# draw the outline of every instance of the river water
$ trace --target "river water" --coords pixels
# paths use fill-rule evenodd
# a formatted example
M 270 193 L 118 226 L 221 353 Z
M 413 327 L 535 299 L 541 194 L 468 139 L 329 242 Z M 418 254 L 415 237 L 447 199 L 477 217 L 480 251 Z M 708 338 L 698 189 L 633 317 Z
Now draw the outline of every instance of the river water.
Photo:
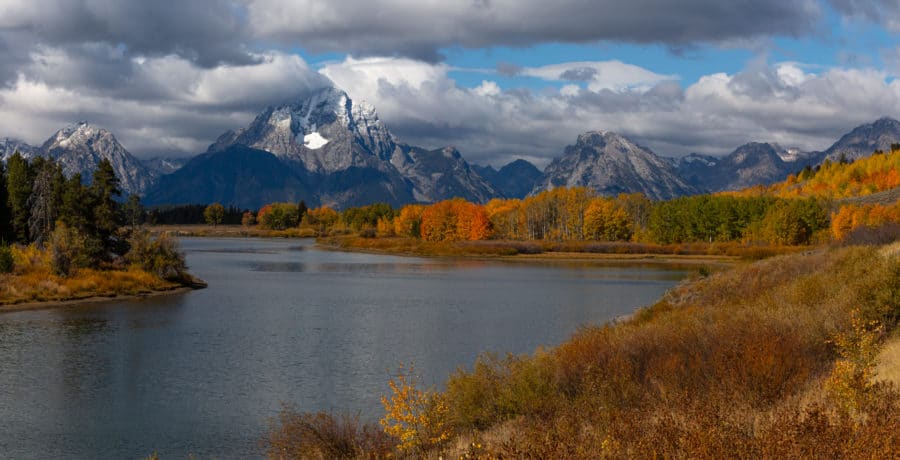
M 631 267 L 556 262 L 538 263 L 436 259 L 321 251 L 305 240 L 192 238 L 181 240 L 191 272 L 210 283 L 208 289 L 182 294 L 82 306 L 0 314 L 0 458 L 143 458 L 155 451 L 162 457 L 238 458 L 259 457 L 263 452 L 258 443 L 268 420 L 286 403 L 302 410 L 348 411 L 374 421 L 381 412 L 378 396 L 386 392 L 390 371 L 402 363 L 413 363 L 425 382 L 439 386 L 459 366 L 470 366 L 480 352 L 523 353 L 562 342 L 583 324 L 601 323 L 654 301 L 688 274 L 685 270 L 655 266 Z

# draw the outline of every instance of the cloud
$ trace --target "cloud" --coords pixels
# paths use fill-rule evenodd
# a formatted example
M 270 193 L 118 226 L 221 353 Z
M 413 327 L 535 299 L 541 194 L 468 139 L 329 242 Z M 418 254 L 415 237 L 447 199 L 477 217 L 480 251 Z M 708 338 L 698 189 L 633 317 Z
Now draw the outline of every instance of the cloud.
M 81 53 L 45 47 L 38 48 L 31 64 L 23 68 L 15 82 L 0 90 L 0 124 L 3 128 L 2 136 L 20 137 L 33 144 L 40 144 L 56 130 L 76 120 L 85 120 L 111 130 L 131 152 L 141 156 L 197 154 L 226 129 L 244 126 L 264 107 L 304 96 L 314 90 L 332 84 L 328 79 L 308 67 L 303 59 L 295 55 L 273 52 L 254 55 L 253 62 L 241 65 L 221 65 L 211 68 L 204 68 L 191 61 L 174 55 L 146 58 L 132 58 L 115 53 L 115 49 L 99 46 Z
M 838 11 L 847 17 L 854 19 L 860 19 L 880 24 L 895 33 L 900 33 L 900 3 L 896 0 L 829 0 L 829 3 Z
M 632 89 L 647 89 L 663 81 L 670 80 L 676 80 L 678 76 L 658 74 L 641 67 L 613 60 L 600 62 L 573 62 L 520 69 L 520 74 L 554 81 L 580 82 L 587 84 L 589 89 L 596 92 L 605 89 L 617 90 Z
M 616 130 L 664 155 L 679 155 L 695 152 L 722 155 L 749 141 L 771 141 L 808 150 L 824 149 L 853 126 L 884 116 L 900 117 L 900 82 L 890 80 L 885 72 L 868 69 L 827 69 L 820 73 L 811 73 L 806 66 L 792 62 L 769 64 L 762 55 L 737 74 L 712 73 L 685 87 L 673 80 L 662 78 L 638 86 L 625 84 L 595 89 L 573 85 L 542 91 L 504 90 L 489 80 L 474 89 L 460 87 L 451 79 L 445 66 L 404 59 L 352 59 L 328 65 L 322 71 L 357 99 L 364 99 L 374 104 L 389 128 L 407 142 L 434 148 L 454 143 L 471 162 L 501 164 L 522 156 L 543 165 L 555 157 L 582 132 L 597 129 Z M 560 78 L 568 69 L 603 68 L 604 63 L 577 62 L 544 67 L 538 72 L 550 79 Z
M 637 43 L 661 43 L 676 47 L 702 42 L 715 43 L 777 35 L 800 36 L 813 32 L 821 13 L 816 0 L 783 1 L 725 2 L 718 0 L 636 0 L 625 3 L 612 0 L 563 0 L 552 2 L 537 0 L 512 0 L 425 2 L 414 0 L 335 0 L 328 2 L 312 0 L 252 0 L 247 4 L 248 23 L 256 35 L 299 45 L 314 52 L 339 51 L 361 56 L 382 55 L 400 55 L 433 62 L 441 60 L 440 49 L 453 46 L 476 48 L 499 46 L 529 46 L 545 42 L 583 43 L 610 41 Z
M 228 0 L 164 0 L 142 1 L 82 0 L 4 0 L 0 6 L 0 30 L 8 40 L 27 48 L 37 45 L 56 47 L 87 44 L 105 44 L 119 48 L 126 55 L 157 56 L 176 55 L 204 67 L 211 67 L 223 62 L 245 64 L 254 60 L 248 45 L 251 36 L 244 20 L 246 13 L 241 4 Z

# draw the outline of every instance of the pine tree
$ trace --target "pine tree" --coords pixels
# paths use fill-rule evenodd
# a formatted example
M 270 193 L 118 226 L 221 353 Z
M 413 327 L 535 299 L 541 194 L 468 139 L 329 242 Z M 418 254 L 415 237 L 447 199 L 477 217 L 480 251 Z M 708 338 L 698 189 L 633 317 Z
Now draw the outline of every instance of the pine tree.
M 82 184 L 81 173 L 74 175 L 65 182 L 63 188 L 62 204 L 59 217 L 69 228 L 73 228 L 85 233 L 93 233 L 93 203 L 92 196 L 89 189 Z
M 17 151 L 7 161 L 7 198 L 11 213 L 13 240 L 24 244 L 29 241 L 29 229 L 28 224 L 30 212 L 28 200 L 32 192 L 32 174 L 29 162 Z
M 102 159 L 93 175 L 90 190 L 94 207 L 93 212 L 95 229 L 105 254 L 120 252 L 124 249 L 120 245 L 115 236 L 120 224 L 117 203 L 114 198 L 122 195 L 119 186 L 119 181 L 111 164 L 108 159 Z
M 3 162 L 0 162 L 0 247 L 14 240 L 14 234 L 12 226 L 12 213 L 9 205 L 7 185 L 7 173 Z

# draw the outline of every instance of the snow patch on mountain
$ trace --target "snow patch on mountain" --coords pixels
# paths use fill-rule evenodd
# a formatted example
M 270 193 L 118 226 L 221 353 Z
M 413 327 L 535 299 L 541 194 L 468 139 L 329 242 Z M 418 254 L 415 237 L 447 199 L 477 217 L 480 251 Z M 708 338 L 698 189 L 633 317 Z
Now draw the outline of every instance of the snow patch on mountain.
M 329 140 L 324 138 L 317 132 L 313 132 L 303 136 L 303 142 L 305 147 L 309 149 L 315 150 L 319 149 L 328 144 Z

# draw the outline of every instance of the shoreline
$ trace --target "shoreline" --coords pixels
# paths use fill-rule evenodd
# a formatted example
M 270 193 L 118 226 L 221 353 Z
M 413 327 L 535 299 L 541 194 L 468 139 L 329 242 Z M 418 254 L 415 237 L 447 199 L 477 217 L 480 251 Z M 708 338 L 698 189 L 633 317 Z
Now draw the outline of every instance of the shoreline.
M 35 301 L 7 304 L 0 305 L 0 314 L 23 311 L 70 308 L 77 307 L 83 305 L 93 304 L 117 301 L 141 299 L 145 298 L 186 293 L 192 291 L 206 288 L 206 282 L 198 281 L 191 285 L 185 285 L 173 287 L 168 289 L 158 290 L 134 294 L 116 294 L 107 296 L 101 295 L 97 295 L 80 298 L 60 300 Z
M 532 254 L 525 253 L 513 254 L 426 254 L 409 251 L 341 246 L 322 242 L 317 240 L 314 244 L 316 248 L 327 251 L 426 258 L 481 260 L 512 262 L 587 262 L 617 264 L 688 265 L 709 265 L 730 266 L 744 260 L 737 256 L 717 255 L 639 253 L 629 254 L 555 251 Z

